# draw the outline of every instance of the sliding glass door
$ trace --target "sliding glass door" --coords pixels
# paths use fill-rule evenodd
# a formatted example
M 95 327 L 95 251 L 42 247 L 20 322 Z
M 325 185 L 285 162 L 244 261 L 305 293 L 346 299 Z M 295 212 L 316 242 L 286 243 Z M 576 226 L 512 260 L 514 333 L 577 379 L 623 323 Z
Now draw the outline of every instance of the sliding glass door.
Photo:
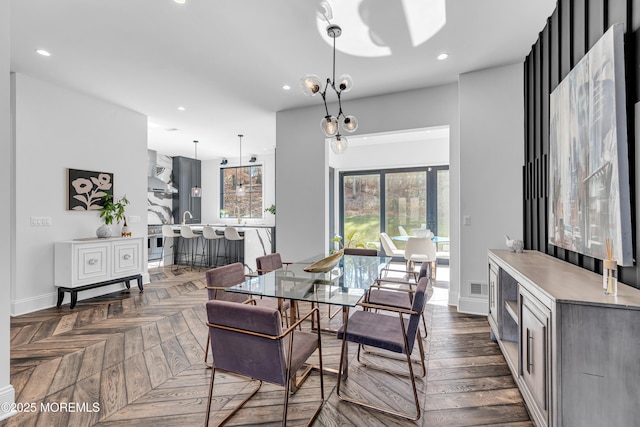
M 370 174 L 357 174 L 341 176 L 342 183 L 341 200 L 342 212 L 341 216 L 342 230 L 345 244 L 349 243 L 353 247 L 359 244 L 366 245 L 370 242 L 375 242 L 379 239 L 380 221 L 380 174 L 374 173 Z
M 351 237 L 351 246 L 361 244 L 368 248 L 378 245 L 380 232 L 385 232 L 394 239 L 398 248 L 404 248 L 403 235 L 412 235 L 414 230 L 427 228 L 443 239 L 449 237 L 449 173 L 448 166 L 434 166 L 421 168 L 377 170 L 340 173 L 340 224 L 341 235 L 345 237 L 345 242 Z

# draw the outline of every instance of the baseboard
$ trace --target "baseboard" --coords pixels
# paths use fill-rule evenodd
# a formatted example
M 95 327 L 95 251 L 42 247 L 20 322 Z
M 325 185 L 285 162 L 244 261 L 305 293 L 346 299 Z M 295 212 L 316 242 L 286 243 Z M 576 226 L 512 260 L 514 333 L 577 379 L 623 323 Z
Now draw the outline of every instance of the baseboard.
M 55 307 L 57 302 L 57 291 L 45 294 L 34 297 L 17 300 L 11 302 L 11 316 L 17 316 L 48 308 Z M 110 285 L 84 291 L 78 292 L 78 303 L 84 300 L 114 292 L 117 292 L 127 288 L 121 283 L 116 284 Z M 63 305 L 70 303 L 71 294 L 65 291 Z M 138 292 L 136 281 L 132 281 L 131 286 L 131 292 Z M 143 283 L 149 283 L 149 273 L 143 273 Z
M 451 306 L 457 307 L 458 305 L 458 293 L 453 291 L 449 290 L 448 301 L 448 305 Z
M 0 420 L 3 420 L 17 414 L 14 403 L 15 403 L 15 391 L 13 385 L 8 385 L 0 389 Z
M 458 300 L 458 312 L 486 316 L 488 315 L 488 302 L 486 297 L 481 299 L 475 298 L 471 298 L 459 297 Z

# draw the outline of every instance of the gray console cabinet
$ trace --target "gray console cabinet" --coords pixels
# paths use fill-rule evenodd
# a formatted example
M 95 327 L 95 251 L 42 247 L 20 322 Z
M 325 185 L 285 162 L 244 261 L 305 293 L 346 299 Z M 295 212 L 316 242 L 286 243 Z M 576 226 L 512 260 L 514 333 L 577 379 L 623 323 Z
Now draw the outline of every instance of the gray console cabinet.
M 496 298 L 495 302 L 490 301 L 489 321 L 493 338 L 497 340 L 524 398 L 534 423 L 540 427 L 573 426 L 590 426 L 625 427 L 638 424 L 640 417 L 640 395 L 637 391 L 640 384 L 640 290 L 619 283 L 617 297 L 603 295 L 601 276 L 539 252 L 514 253 L 504 250 L 490 250 L 488 254 L 488 272 L 491 298 Z

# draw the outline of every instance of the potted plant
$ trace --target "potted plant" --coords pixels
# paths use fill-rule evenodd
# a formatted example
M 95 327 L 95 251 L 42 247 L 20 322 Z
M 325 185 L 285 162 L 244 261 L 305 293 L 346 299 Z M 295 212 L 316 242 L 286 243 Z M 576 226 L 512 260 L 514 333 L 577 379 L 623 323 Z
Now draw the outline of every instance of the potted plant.
M 117 224 L 124 220 L 123 235 L 126 234 L 130 235 L 126 222 L 125 211 L 125 206 L 130 203 L 125 194 L 122 198 L 115 199 L 112 194 L 107 194 L 102 197 L 102 206 L 99 211 L 100 213 L 100 217 L 104 219 L 104 224 L 99 227 L 96 234 L 101 238 L 112 237 L 112 231 L 109 226 L 114 222 Z

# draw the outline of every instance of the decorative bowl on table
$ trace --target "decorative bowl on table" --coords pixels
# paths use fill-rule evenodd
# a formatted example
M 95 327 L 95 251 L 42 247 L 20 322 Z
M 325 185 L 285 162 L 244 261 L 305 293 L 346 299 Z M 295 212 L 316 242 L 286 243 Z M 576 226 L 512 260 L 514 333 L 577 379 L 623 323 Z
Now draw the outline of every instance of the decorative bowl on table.
M 424 238 L 433 238 L 434 234 L 432 233 L 430 229 L 415 229 L 411 230 L 413 231 L 415 237 Z
M 342 248 L 341 250 L 329 256 L 319 260 L 311 264 L 304 269 L 304 271 L 314 273 L 321 273 L 328 272 L 332 270 L 336 267 L 343 255 L 344 251 Z

